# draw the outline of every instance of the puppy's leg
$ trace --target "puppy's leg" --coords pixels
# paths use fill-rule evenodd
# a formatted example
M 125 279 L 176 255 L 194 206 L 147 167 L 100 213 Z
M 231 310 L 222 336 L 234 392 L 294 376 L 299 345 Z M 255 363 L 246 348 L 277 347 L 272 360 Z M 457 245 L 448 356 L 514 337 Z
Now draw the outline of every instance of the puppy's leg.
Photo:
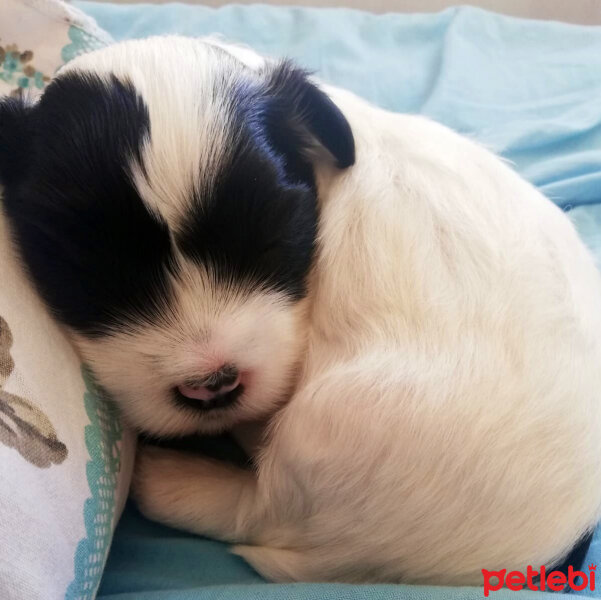
M 251 541 L 251 530 L 258 526 L 257 517 L 260 507 L 256 497 L 257 482 L 254 474 L 226 463 L 183 452 L 148 446 L 138 448 L 132 489 L 132 493 L 142 513 L 151 519 L 179 528 L 227 541 L 246 542 Z
M 132 487 L 132 493 L 142 511 L 147 517 L 175 527 L 226 541 L 247 544 L 257 543 L 269 528 L 267 524 L 257 491 L 257 480 L 253 473 L 222 462 L 182 452 L 149 446 L 139 448 Z M 285 582 L 315 579 L 319 566 L 301 552 L 274 547 L 253 545 L 249 546 L 235 546 L 233 551 L 247 560 L 260 574 L 272 581 Z

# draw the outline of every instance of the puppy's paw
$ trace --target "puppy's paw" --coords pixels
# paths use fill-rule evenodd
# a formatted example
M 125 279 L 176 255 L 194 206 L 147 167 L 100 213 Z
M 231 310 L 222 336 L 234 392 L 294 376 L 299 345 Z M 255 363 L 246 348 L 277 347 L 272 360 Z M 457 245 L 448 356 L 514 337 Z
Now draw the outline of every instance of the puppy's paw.
M 142 445 L 138 447 L 130 493 L 142 513 L 150 519 L 166 523 L 172 523 L 173 513 L 177 503 L 178 479 L 181 481 L 180 471 L 178 466 L 182 459 L 182 453 L 153 446 Z
M 253 473 L 238 468 L 233 465 L 189 453 L 148 446 L 139 446 L 132 486 L 132 495 L 144 515 L 151 519 L 198 534 L 206 535 L 227 541 L 241 541 L 246 539 L 246 529 L 254 520 L 250 517 L 256 506 L 256 481 Z

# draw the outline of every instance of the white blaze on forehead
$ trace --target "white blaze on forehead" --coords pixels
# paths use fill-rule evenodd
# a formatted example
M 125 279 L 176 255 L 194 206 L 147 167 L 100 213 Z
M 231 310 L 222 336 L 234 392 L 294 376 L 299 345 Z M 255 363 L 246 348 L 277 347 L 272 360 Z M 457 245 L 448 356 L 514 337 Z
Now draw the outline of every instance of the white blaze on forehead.
M 202 190 L 209 189 L 220 165 L 227 157 L 228 148 L 235 133 L 230 122 L 230 103 L 232 99 L 224 89 L 235 82 L 245 67 L 226 46 L 211 40 L 203 41 L 180 37 L 154 38 L 152 45 L 143 40 L 134 40 L 122 43 L 79 57 L 62 69 L 61 73 L 72 71 L 89 71 L 106 78 L 113 75 L 123 82 L 130 82 L 143 100 L 148 110 L 150 123 L 150 138 L 145 141 L 141 153 L 143 166 L 132 160 L 130 167 L 132 177 L 143 201 L 152 212 L 163 219 L 174 230 L 186 218 L 192 202 Z

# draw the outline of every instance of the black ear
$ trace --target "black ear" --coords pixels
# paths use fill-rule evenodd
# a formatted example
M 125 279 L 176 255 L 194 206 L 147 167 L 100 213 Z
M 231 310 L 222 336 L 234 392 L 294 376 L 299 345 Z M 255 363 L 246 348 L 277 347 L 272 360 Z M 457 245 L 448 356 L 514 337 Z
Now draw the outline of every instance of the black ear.
M 28 162 L 29 153 L 31 149 L 32 135 L 32 129 L 30 115 L 32 109 L 21 99 L 7 97 L 0 99 L 0 184 L 9 185 L 17 183 L 23 178 Z
M 308 151 L 316 143 L 327 150 L 340 169 L 349 167 L 355 163 L 355 146 L 352 131 L 348 122 L 342 113 L 329 97 L 308 79 L 307 72 L 297 67 L 291 61 L 284 61 L 269 69 L 267 76 L 267 92 L 277 107 L 279 126 L 286 122 L 288 132 L 294 132 L 297 137 L 296 141 L 306 145 Z M 287 142 L 282 131 L 277 132 L 277 124 L 272 122 L 271 133 L 284 147 Z

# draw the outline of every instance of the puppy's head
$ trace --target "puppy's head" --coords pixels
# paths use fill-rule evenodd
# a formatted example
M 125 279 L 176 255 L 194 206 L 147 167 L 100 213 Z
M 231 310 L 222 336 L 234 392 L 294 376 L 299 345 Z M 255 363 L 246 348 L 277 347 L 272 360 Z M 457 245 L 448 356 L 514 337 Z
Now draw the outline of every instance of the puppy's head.
M 271 64 L 256 58 L 252 67 L 213 44 L 179 38 L 165 38 L 119 44 L 77 59 L 60 73 L 34 107 L 10 99 L 0 103 L 0 181 L 4 186 L 4 209 L 21 254 L 42 297 L 59 320 L 64 323 L 101 384 L 117 399 L 132 425 L 157 435 L 219 431 L 238 422 L 266 415 L 289 393 L 304 343 L 306 281 L 315 248 L 317 208 L 313 169 L 315 160 L 333 160 L 341 169 L 354 163 L 354 141 L 347 122 L 333 103 L 290 63 Z

